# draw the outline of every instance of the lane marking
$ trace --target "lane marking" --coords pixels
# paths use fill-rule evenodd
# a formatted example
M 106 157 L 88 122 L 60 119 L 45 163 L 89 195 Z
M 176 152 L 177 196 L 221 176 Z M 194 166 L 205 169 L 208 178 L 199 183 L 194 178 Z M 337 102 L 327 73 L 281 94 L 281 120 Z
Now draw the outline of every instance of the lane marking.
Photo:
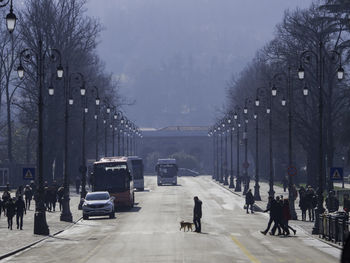
M 231 238 L 236 245 L 241 249 L 244 254 L 248 257 L 251 262 L 256 263 L 262 263 L 254 257 L 245 247 L 245 246 L 238 241 L 235 237 L 231 235 Z

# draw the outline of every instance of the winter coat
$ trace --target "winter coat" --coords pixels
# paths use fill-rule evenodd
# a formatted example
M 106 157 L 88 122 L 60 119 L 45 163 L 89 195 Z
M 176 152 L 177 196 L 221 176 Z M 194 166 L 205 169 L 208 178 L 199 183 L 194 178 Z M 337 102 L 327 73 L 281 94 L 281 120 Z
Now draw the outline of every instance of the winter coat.
M 16 208 L 15 204 L 12 200 L 8 200 L 6 203 L 6 216 L 8 217 L 12 217 L 14 216 L 16 212 Z
M 283 207 L 283 220 L 287 221 L 291 219 L 290 209 L 288 204 L 284 204 Z
M 15 205 L 16 209 L 16 213 L 19 215 L 23 215 L 23 213 L 26 213 L 25 202 L 24 203 L 23 199 L 18 199 L 17 201 L 16 199 Z
M 248 191 L 246 194 L 245 200 L 247 205 L 251 205 L 254 204 L 254 198 L 252 193 L 250 192 L 252 191 Z
M 194 212 L 193 211 L 194 215 L 194 218 L 201 218 L 202 216 L 202 201 L 198 200 L 199 201 L 195 201 Z

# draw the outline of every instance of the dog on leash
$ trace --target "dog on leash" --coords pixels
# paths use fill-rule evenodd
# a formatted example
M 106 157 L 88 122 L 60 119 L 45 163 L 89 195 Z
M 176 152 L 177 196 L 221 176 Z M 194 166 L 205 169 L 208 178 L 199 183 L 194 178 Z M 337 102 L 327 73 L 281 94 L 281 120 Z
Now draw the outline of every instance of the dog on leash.
M 194 223 L 182 221 L 180 223 L 180 232 L 182 228 L 183 229 L 185 233 L 185 231 L 186 227 L 188 232 L 190 230 L 193 231 L 192 227 L 194 225 L 192 224 Z

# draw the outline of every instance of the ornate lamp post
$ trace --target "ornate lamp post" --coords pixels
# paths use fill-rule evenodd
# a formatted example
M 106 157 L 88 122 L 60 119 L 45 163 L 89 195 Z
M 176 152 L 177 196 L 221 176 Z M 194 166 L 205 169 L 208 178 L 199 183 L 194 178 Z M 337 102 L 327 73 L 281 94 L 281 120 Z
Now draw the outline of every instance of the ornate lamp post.
M 287 91 L 286 89 L 288 104 L 288 163 L 289 167 L 294 167 L 293 163 L 292 150 L 292 113 L 293 97 L 291 83 L 291 78 L 290 73 L 291 69 L 292 68 L 288 67 L 288 72 L 287 74 L 283 72 L 275 74 L 273 77 L 273 82 L 277 78 L 281 76 L 285 78 L 287 86 L 286 87 Z M 288 179 L 289 185 L 288 183 L 289 203 L 290 207 L 291 217 L 293 220 L 297 220 L 297 215 L 295 209 L 295 203 L 294 188 L 293 177 L 290 173 L 290 175 L 288 175 L 289 181 Z M 286 106 L 286 99 L 284 96 L 281 101 L 281 104 L 283 107 Z
M 241 183 L 240 168 L 240 155 L 239 144 L 240 146 L 239 131 L 241 126 L 238 115 L 239 115 L 240 111 L 240 107 L 236 106 L 235 108 L 234 117 L 235 122 L 236 120 L 237 136 L 237 143 L 236 141 L 237 147 L 237 152 L 236 156 L 237 158 L 236 169 L 237 167 L 236 183 L 235 192 L 240 192 L 241 190 Z
M 303 67 L 303 60 L 306 56 L 306 59 L 310 59 L 310 56 L 314 56 L 316 59 L 316 71 L 319 84 L 319 157 L 318 185 L 317 194 L 317 207 L 315 211 L 316 218 L 312 233 L 317 235 L 319 232 L 319 219 L 320 215 L 324 212 L 323 201 L 324 201 L 323 192 L 324 188 L 323 181 L 325 178 L 324 164 L 323 141 L 323 94 L 324 72 L 324 66 L 327 53 L 324 49 L 324 45 L 322 41 L 319 43 L 318 54 L 312 50 L 307 50 L 301 53 L 300 58 L 300 66 L 298 70 L 298 76 L 300 80 L 303 80 L 305 75 L 305 71 Z M 339 67 L 337 71 L 337 76 L 338 80 L 342 80 L 344 76 L 344 70 L 341 63 L 341 54 L 334 50 L 333 50 L 328 53 L 332 53 L 338 57 L 338 59 L 335 63 L 339 62 Z M 303 92 L 305 96 L 308 93 L 306 88 L 304 88 Z
M 228 185 L 228 158 L 227 154 L 228 142 L 228 138 L 229 130 L 227 130 L 223 129 L 224 134 L 225 138 L 225 149 L 224 147 L 225 151 L 224 154 L 225 158 L 224 163 L 224 170 L 225 176 L 224 181 L 224 185 Z M 227 128 L 229 128 L 225 123 L 226 129 Z M 225 118 L 224 121 L 225 122 Z
M 229 113 L 229 116 L 227 120 L 229 128 L 230 138 L 230 181 L 229 188 L 234 188 L 235 186 L 234 187 L 233 170 L 233 136 L 234 128 L 232 124 L 231 113 Z
M 244 186 L 243 195 L 245 195 L 249 189 L 250 177 L 248 173 L 248 169 L 249 165 L 248 160 L 248 119 L 248 106 L 247 104 L 251 102 L 249 98 L 246 98 L 245 101 L 245 105 L 243 110 L 244 116 L 244 123 L 245 123 L 243 136 L 245 148 L 245 152 L 244 171 L 244 176 L 243 174 L 244 182 Z
M 216 159 L 215 161 L 216 165 L 215 180 L 218 181 L 219 181 L 219 137 L 218 128 L 217 125 L 214 129 L 215 145 Z
M 38 165 L 38 196 L 36 202 L 36 212 L 34 218 L 34 234 L 45 235 L 49 235 L 49 228 L 47 224 L 46 219 L 44 200 L 43 170 L 43 101 L 42 92 L 44 79 L 45 63 L 45 59 L 49 51 L 51 52 L 49 58 L 51 62 L 57 62 L 59 59 L 59 65 L 57 68 L 57 76 L 60 80 L 63 76 L 63 68 L 61 64 L 61 54 L 58 49 L 53 49 L 43 50 L 43 44 L 41 40 L 38 41 L 38 50 L 29 49 L 25 49 L 21 51 L 19 58 L 20 58 L 20 64 L 17 69 L 18 76 L 22 79 L 24 75 L 25 70 L 23 66 L 23 62 L 32 63 L 31 57 L 34 55 L 36 59 L 37 76 L 39 93 L 38 91 L 38 157 L 37 161 Z

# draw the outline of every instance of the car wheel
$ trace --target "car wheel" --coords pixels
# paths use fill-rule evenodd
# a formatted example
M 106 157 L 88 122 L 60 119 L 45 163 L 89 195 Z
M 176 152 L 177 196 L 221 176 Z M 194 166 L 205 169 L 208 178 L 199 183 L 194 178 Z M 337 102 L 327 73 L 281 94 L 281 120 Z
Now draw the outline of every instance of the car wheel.
M 84 220 L 88 220 L 89 218 L 89 216 L 84 214 L 83 213 L 83 218 Z
M 111 219 L 115 218 L 115 212 L 113 210 L 109 216 L 110 220 Z

